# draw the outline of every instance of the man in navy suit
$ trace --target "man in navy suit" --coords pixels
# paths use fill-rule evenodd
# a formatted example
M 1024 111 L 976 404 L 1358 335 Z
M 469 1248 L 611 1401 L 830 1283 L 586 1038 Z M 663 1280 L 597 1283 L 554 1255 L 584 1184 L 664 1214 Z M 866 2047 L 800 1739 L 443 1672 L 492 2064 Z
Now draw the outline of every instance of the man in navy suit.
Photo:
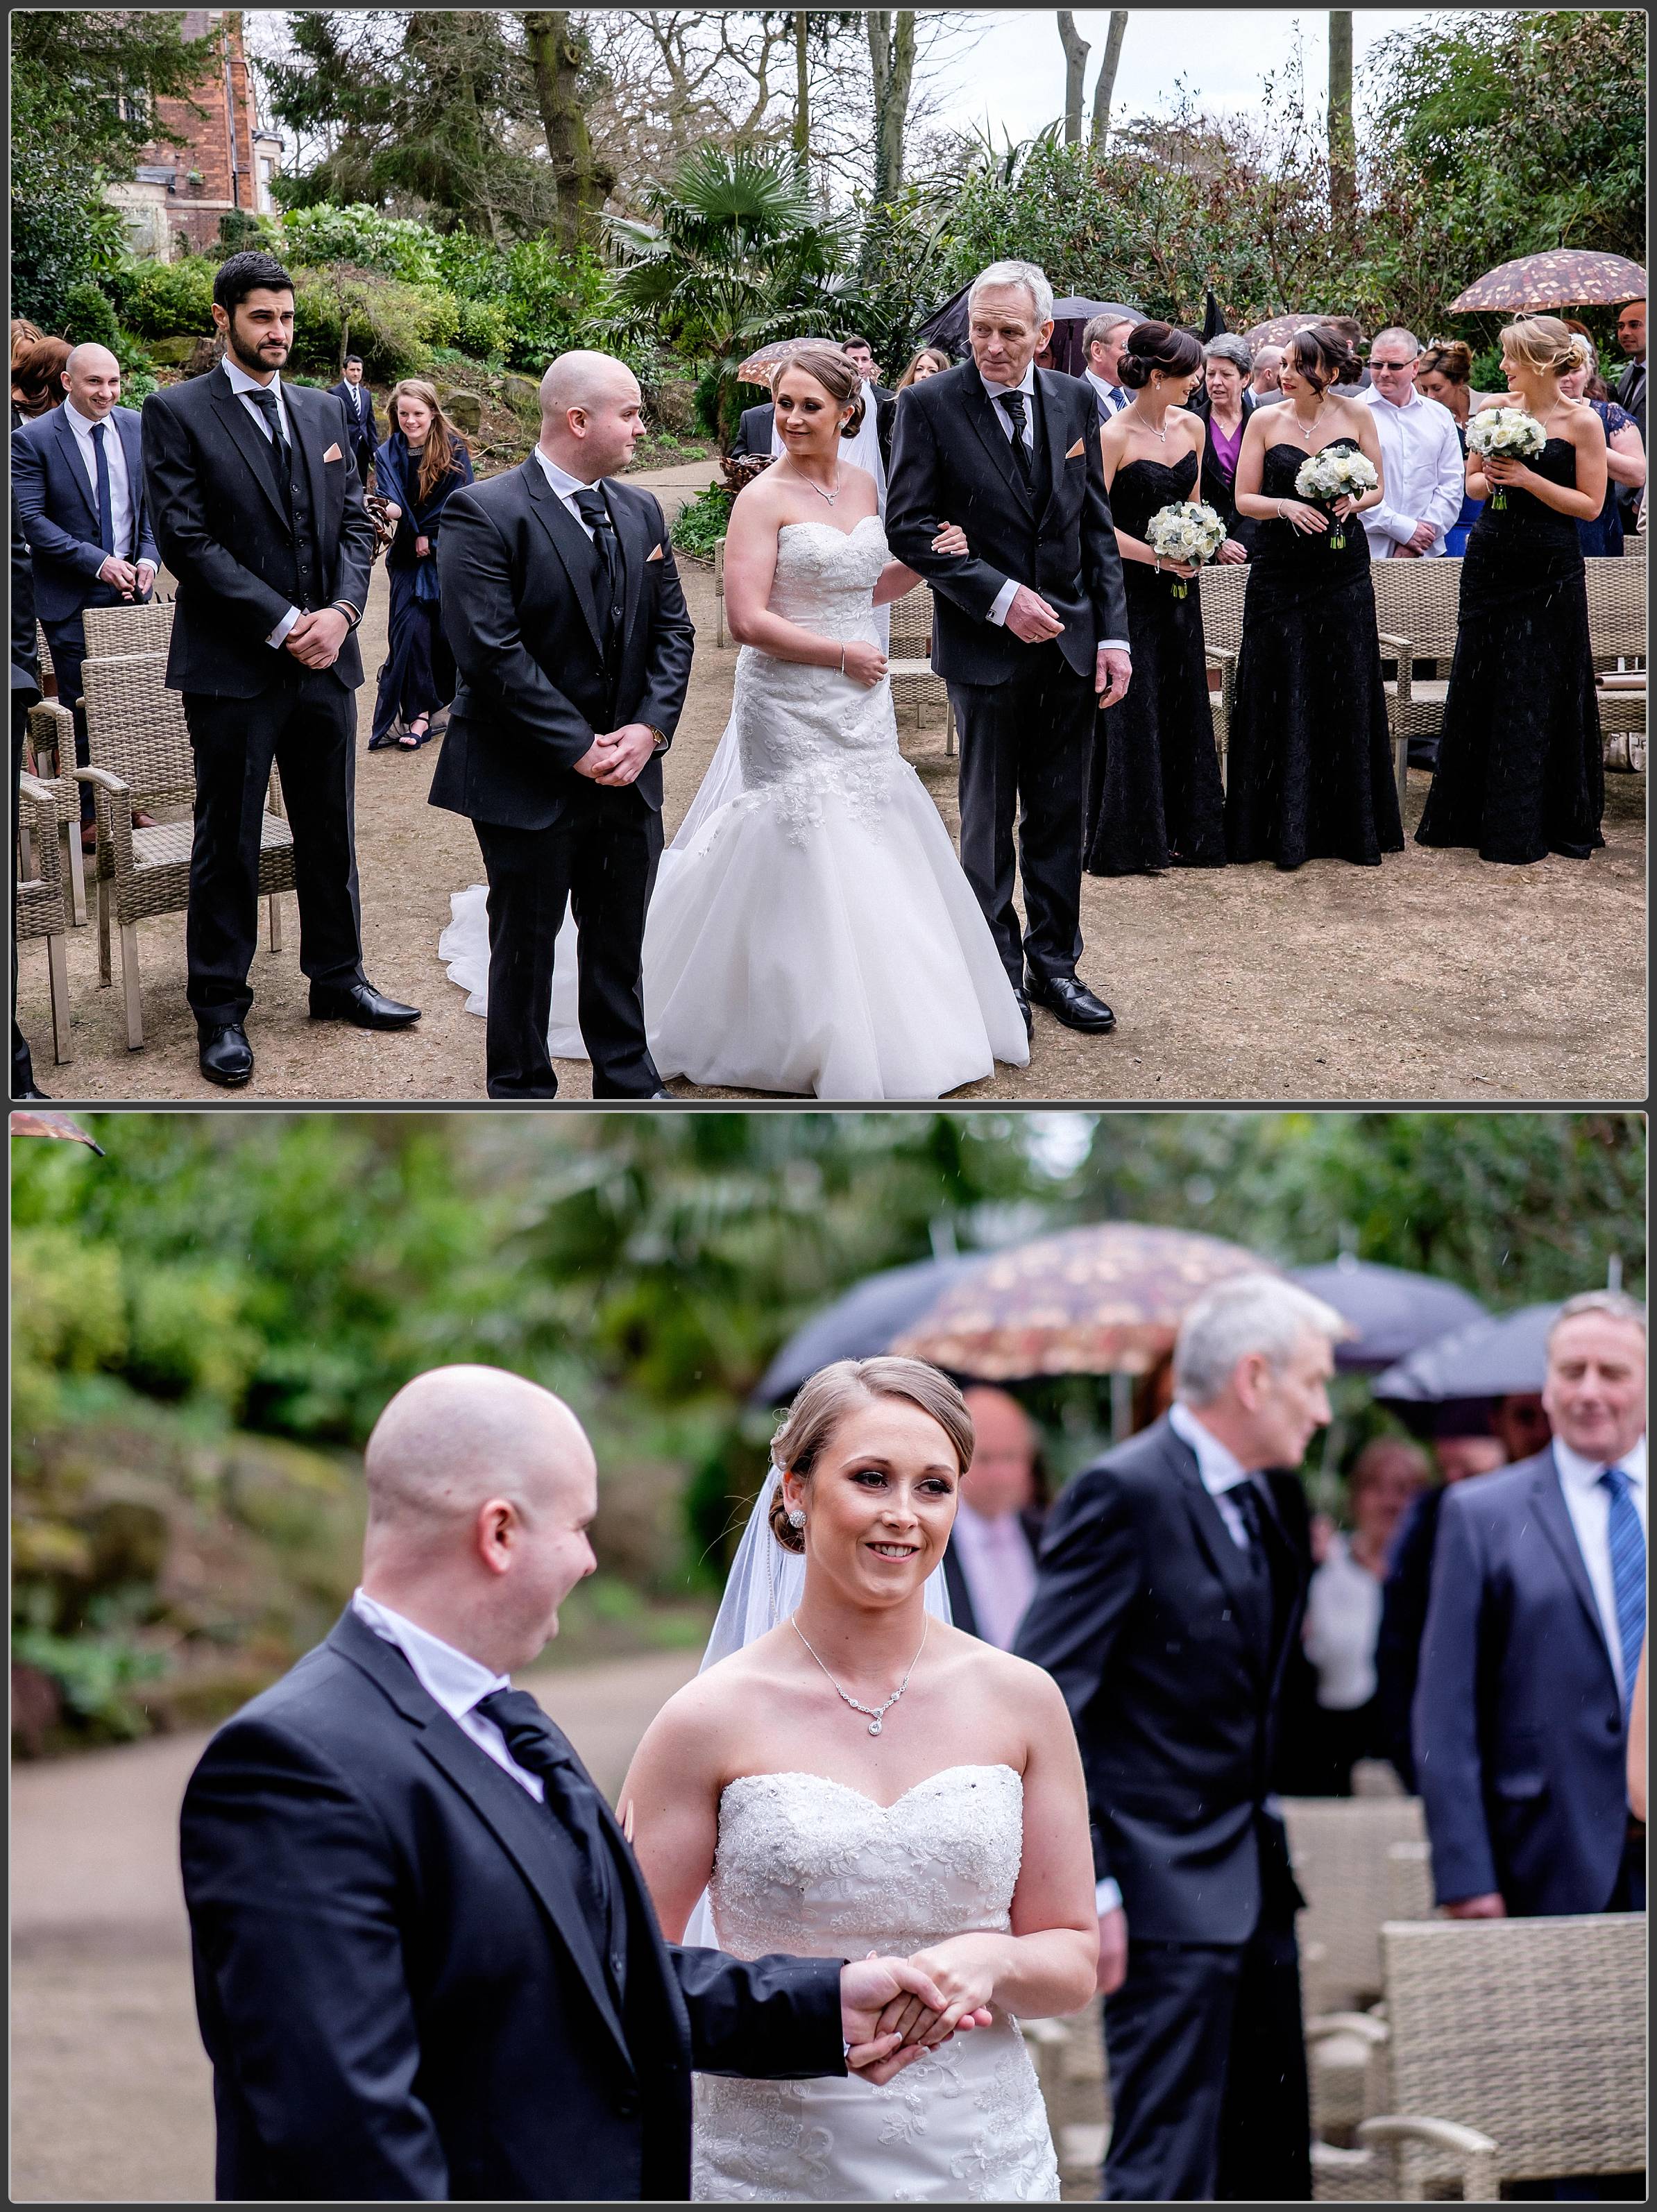
M 421 1375 L 392 1399 L 368 1440 L 363 1583 L 325 1642 L 217 1732 L 190 1779 L 181 1814 L 181 1853 L 201 2033 L 214 2069 L 219 2199 L 278 2202 L 684 2200 L 690 2193 L 692 2070 L 784 2081 L 865 2071 L 877 2084 L 917 2056 L 944 1998 L 907 1960 L 728 1955 L 666 1944 L 622 1831 L 565 1735 L 508 1674 L 532 1662 L 557 1627 L 559 1606 L 595 1563 L 586 1533 L 598 1504 L 594 1455 L 577 1420 L 552 1394 L 499 1370 L 456 1365 Z M 932 2008 L 907 2045 L 876 2032 L 881 2008 L 904 1990 Z
M 1625 1791 L 1628 1719 L 1645 1628 L 1646 1478 L 1644 1308 L 1618 1292 L 1575 1297 L 1563 1306 L 1549 1340 L 1545 1405 L 1554 1428 L 1551 1445 L 1531 1460 L 1457 1485 L 1443 1499 L 1414 1714 L 1415 1757 L 1431 1846 L 1436 1900 L 1452 1917 L 1496 1917 L 1645 1909 L 1644 1826 L 1631 1820 Z
M 372 392 L 366 383 L 361 357 L 354 354 L 345 356 L 341 380 L 330 389 L 331 394 L 339 399 L 344 412 L 350 445 L 361 479 L 366 486 L 376 447 L 380 441 L 379 427 L 374 415 Z
M 1095 393 L 1102 424 L 1127 405 L 1131 396 L 1117 381 L 1120 358 L 1132 325 L 1131 319 L 1105 314 L 1090 319 L 1083 331 L 1086 380 Z
M 73 708 L 77 763 L 89 762 L 80 678 L 85 650 L 83 610 L 148 599 L 161 561 L 145 509 L 139 413 L 118 405 L 122 371 L 112 352 L 86 343 L 70 351 L 63 373 L 64 403 L 14 430 L 11 443 L 13 475 L 22 525 L 32 554 L 36 610 L 51 652 L 59 697 Z M 83 842 L 90 845 L 94 803 L 90 786 L 80 787 Z

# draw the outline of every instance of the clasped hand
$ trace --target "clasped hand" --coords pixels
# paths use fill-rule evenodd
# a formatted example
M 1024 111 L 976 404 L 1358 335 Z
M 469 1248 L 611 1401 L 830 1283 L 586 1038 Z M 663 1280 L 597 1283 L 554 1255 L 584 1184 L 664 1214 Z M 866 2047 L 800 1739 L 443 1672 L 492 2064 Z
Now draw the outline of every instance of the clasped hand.
M 654 732 L 646 725 L 631 722 L 610 733 L 597 735 L 592 748 L 574 764 L 576 773 L 606 788 L 631 785 L 655 751 Z
M 848 2045 L 847 2069 L 877 2086 L 889 2080 L 902 2068 L 956 2033 L 990 2025 L 991 1977 L 960 1948 L 972 1939 L 954 1939 L 913 1959 L 874 1957 L 847 1965 L 841 1974 L 842 2030 Z
M 349 625 L 344 614 L 334 607 L 300 612 L 283 641 L 285 648 L 306 667 L 322 670 L 334 664 Z

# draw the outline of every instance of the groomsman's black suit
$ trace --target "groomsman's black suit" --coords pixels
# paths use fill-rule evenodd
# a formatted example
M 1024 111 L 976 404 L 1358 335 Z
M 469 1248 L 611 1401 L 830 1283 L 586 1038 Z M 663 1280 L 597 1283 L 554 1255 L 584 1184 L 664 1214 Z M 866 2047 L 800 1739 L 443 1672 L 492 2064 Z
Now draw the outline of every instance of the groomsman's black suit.
M 662 845 L 660 758 L 649 760 L 632 786 L 606 789 L 573 772 L 598 735 L 637 721 L 672 737 L 687 692 L 694 637 L 660 506 L 652 495 L 607 478 L 599 484 L 620 553 L 619 597 L 606 602 L 599 554 L 531 455 L 523 465 L 451 495 L 439 548 L 442 617 L 460 679 L 429 799 L 472 819 L 489 880 L 489 1095 L 499 1097 L 553 1097 L 557 1088 L 547 1048 L 555 940 L 569 902 L 579 929 L 580 1019 L 598 1097 L 650 1097 L 663 1088 L 646 1042 L 639 979 L 646 911 Z
M 377 446 L 380 441 L 380 431 L 374 415 L 373 395 L 365 380 L 355 386 L 344 377 L 328 391 L 339 400 L 345 416 L 347 430 L 361 480 L 366 484 Z
M 772 451 L 772 434 L 774 419 L 774 407 L 769 401 L 742 410 L 737 434 L 731 449 L 732 458 L 750 455 L 769 455 Z
M 1104 2005 L 1114 2116 L 1104 2191 L 1109 2198 L 1307 2200 L 1310 2197 L 1309 2123 L 1293 1920 L 1299 1905 L 1281 1821 L 1268 1808 L 1275 1711 L 1287 1656 L 1297 1638 L 1310 1566 L 1305 1500 L 1295 1477 L 1267 1474 L 1253 1484 L 1261 1535 L 1257 1552 L 1241 1550 L 1199 1475 L 1194 1454 L 1163 1419 L 1074 1478 L 1052 1509 L 1017 1651 L 1053 1674 L 1066 1698 L 1083 1753 L 1098 1876 L 1119 1882 L 1130 1937 L 1127 1981 Z
M 535 1801 L 429 1696 L 401 1653 L 349 1609 L 325 1641 L 215 1735 L 188 1784 L 181 1817 L 182 1869 L 191 1925 L 198 2021 L 214 2069 L 219 2199 L 266 2202 L 683 2200 L 689 2197 L 691 2070 L 783 2079 L 844 2075 L 838 1960 L 771 1957 L 743 1963 L 714 1951 L 666 1946 L 631 1854 L 598 1790 L 576 1760 L 571 1799 L 603 1850 L 601 1905 L 569 1818 Z
M 1121 569 L 1103 483 L 1096 398 L 1090 385 L 1054 371 L 1035 371 L 1030 481 L 1024 480 L 977 368 L 971 361 L 910 386 L 895 422 L 885 530 L 895 555 L 931 580 L 936 599 L 932 666 L 948 683 L 960 732 L 961 857 L 1016 988 L 1023 985 L 1024 963 L 1042 981 L 1071 977 L 1081 947 L 1079 901 L 1089 773 L 1096 702 L 1094 684 L 1096 645 L 1129 636 Z M 1056 641 L 1031 646 L 987 617 L 1009 578 L 1037 591 L 1065 626 Z M 931 542 L 946 520 L 963 526 L 971 550 L 960 557 L 934 553 Z M 1022 957 L 1014 898 L 1014 820 L 1022 805 L 1018 849 L 1027 914 Z
M 316 993 L 345 992 L 363 982 L 354 827 L 355 691 L 363 676 L 354 623 L 331 668 L 311 671 L 267 639 L 292 606 L 308 611 L 345 601 L 359 620 L 367 601 L 375 539 L 337 399 L 312 387 L 281 385 L 293 442 L 285 471 L 270 439 L 219 368 L 150 396 L 143 409 L 143 463 L 150 517 L 161 554 L 179 580 L 166 682 L 182 695 L 197 769 L 197 795 L 187 928 L 188 997 L 200 1029 L 242 1023 L 253 999 L 246 978 L 257 943 L 259 825 L 274 756 L 294 836 L 302 968 Z

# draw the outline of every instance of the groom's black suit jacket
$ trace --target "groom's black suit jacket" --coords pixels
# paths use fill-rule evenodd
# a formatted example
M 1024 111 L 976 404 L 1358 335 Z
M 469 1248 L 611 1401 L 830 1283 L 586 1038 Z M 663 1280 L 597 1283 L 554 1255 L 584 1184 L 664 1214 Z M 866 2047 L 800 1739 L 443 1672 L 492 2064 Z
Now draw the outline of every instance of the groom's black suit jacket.
M 580 1863 L 566 1832 L 429 1697 L 401 1654 L 349 1610 L 324 1644 L 217 1733 L 191 1779 L 181 1814 L 182 1860 L 202 2033 L 214 2067 L 219 2198 L 261 2201 L 680 2199 L 689 2196 L 691 2069 L 779 2079 L 844 2074 L 837 1960 L 772 1958 L 750 1961 L 665 1944 L 634 1860 L 606 1807 L 602 1820 L 626 1906 L 625 1971 L 618 2002 L 577 1887 Z
M 1031 484 L 1026 485 L 975 365 L 970 361 L 908 387 L 894 421 L 885 526 L 892 551 L 932 584 L 936 612 L 932 664 L 938 675 L 966 684 L 998 684 L 1027 672 L 1032 648 L 986 617 L 1009 577 L 1040 592 L 1065 625 L 1056 643 L 1072 670 L 1091 680 L 1098 642 L 1129 636 L 1121 567 L 1104 484 L 1096 397 L 1086 382 L 1054 371 L 1035 371 L 1036 446 Z M 945 520 L 964 528 L 971 551 L 961 557 L 935 553 L 930 543 Z
M 1047 1522 L 1035 1594 L 1021 1626 L 1017 1650 L 1054 1675 L 1066 1699 L 1082 1748 L 1098 1874 L 1120 1882 L 1130 1931 L 1144 1941 L 1233 1945 L 1248 1940 L 1266 1905 L 1279 1917 L 1296 1902 L 1280 1820 L 1265 1810 L 1273 1759 L 1275 1712 L 1287 1658 L 1298 1636 L 1310 1567 L 1308 1510 L 1296 1478 L 1278 1473 L 1263 1477 L 1272 1510 L 1265 1516 L 1275 1602 L 1266 1605 L 1198 1470 L 1195 1455 L 1163 1419 L 1083 1471 L 1065 1486 Z
M 661 508 L 652 495 L 610 478 L 600 483 L 620 544 L 624 580 L 620 644 L 608 646 L 592 544 L 550 486 L 533 453 L 523 465 L 453 492 L 446 507 L 438 555 L 443 623 L 460 678 L 429 801 L 484 823 L 528 830 L 549 829 L 574 804 L 624 811 L 662 807 L 660 757 L 647 763 L 633 785 L 608 791 L 572 772 L 597 735 L 636 720 L 673 734 L 686 696 L 695 640 Z

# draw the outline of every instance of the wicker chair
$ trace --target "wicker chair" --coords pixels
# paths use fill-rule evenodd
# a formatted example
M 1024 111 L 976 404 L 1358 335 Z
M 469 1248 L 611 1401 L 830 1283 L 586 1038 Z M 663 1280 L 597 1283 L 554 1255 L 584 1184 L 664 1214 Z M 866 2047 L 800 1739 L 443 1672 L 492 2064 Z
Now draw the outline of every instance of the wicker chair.
M 143 1044 L 136 924 L 149 917 L 186 908 L 193 825 L 189 815 L 137 830 L 131 828 L 131 812 L 192 807 L 195 793 L 194 763 L 179 695 L 166 689 L 163 653 L 89 656 L 83 678 L 91 765 L 79 775 L 94 787 L 98 807 L 100 981 L 110 982 L 110 908 L 120 932 L 128 1046 L 136 1051 Z M 262 820 L 259 893 L 269 897 L 272 951 L 281 949 L 276 895 L 294 887 L 292 832 L 282 815 L 267 810 Z
M 146 603 L 86 609 L 83 619 L 88 658 L 166 652 L 170 645 L 174 609 L 171 600 L 154 599 Z
M 1241 646 L 1248 569 L 1245 563 L 1207 564 L 1199 570 L 1199 584 L 1206 660 L 1210 668 L 1218 670 L 1221 678 L 1219 691 L 1210 695 L 1223 784 L 1227 777 L 1230 718 L 1235 705 L 1236 667 Z
M 1314 2136 L 1326 2142 L 1348 2138 L 1365 2115 L 1376 2110 L 1373 2055 L 1386 2032 L 1368 2013 L 1382 1994 L 1379 1930 L 1389 1911 L 1388 1848 L 1420 1838 L 1423 1825 L 1419 1799 L 1379 1797 L 1285 1800 L 1283 1810 L 1297 1881 L 1308 1901 L 1298 1928 Z
M 1638 563 L 1615 557 L 1594 557 L 1586 562 L 1591 653 L 1596 672 L 1601 679 L 1598 704 L 1607 769 L 1643 770 L 1646 763 L 1647 706 L 1644 670 L 1648 643 L 1645 569 Z
M 1391 1921 L 1428 1921 L 1434 1916 L 1434 1899 L 1429 1845 L 1425 1840 L 1397 1842 L 1388 1847 L 1387 1874 L 1387 1911 L 1385 1917 Z
M 44 697 L 27 711 L 26 760 L 36 779 L 52 788 L 59 824 L 68 831 L 65 842 L 69 855 L 70 917 L 74 927 L 82 926 L 88 915 L 83 851 L 80 842 L 79 788 L 76 780 L 72 715 L 67 705 Z M 57 679 L 44 629 L 36 623 L 37 656 L 42 681 Z M 32 872 L 33 859 L 25 859 L 26 872 Z
M 1434 735 L 1442 730 L 1450 667 L 1456 645 L 1461 561 L 1458 558 L 1377 560 L 1370 568 L 1382 654 L 1396 660 L 1396 674 L 1384 681 L 1400 806 L 1406 793 L 1408 744 L 1412 737 Z M 1422 659 L 1434 662 L 1435 672 L 1429 678 L 1416 675 L 1413 664 Z
M 1646 1915 L 1645 1913 L 1386 1924 L 1381 1932 L 1388 2012 L 1388 2063 L 1392 2111 L 1360 2124 L 1360 2144 L 1375 2157 L 1369 2196 L 1383 2201 L 1422 2201 L 1460 2182 L 1465 2201 L 1496 2201 L 1501 2185 L 1551 2176 L 1631 2172 L 1646 2167 Z
M 21 844 L 27 828 L 31 858 L 27 866 L 20 866 L 15 887 L 15 938 L 18 942 L 41 937 L 46 938 L 55 1060 L 60 1065 L 71 1059 L 65 934 L 70 925 L 65 906 L 59 839 L 60 823 L 57 787 L 25 774 L 19 780 L 18 819 L 15 826 Z M 71 820 L 71 846 L 78 842 L 78 805 Z
M 931 667 L 934 614 L 932 589 L 923 582 L 891 605 L 889 669 L 895 714 L 912 713 L 918 727 L 925 706 L 941 704 L 945 714 L 945 755 L 953 755 L 956 749 L 956 727 L 946 683 Z

